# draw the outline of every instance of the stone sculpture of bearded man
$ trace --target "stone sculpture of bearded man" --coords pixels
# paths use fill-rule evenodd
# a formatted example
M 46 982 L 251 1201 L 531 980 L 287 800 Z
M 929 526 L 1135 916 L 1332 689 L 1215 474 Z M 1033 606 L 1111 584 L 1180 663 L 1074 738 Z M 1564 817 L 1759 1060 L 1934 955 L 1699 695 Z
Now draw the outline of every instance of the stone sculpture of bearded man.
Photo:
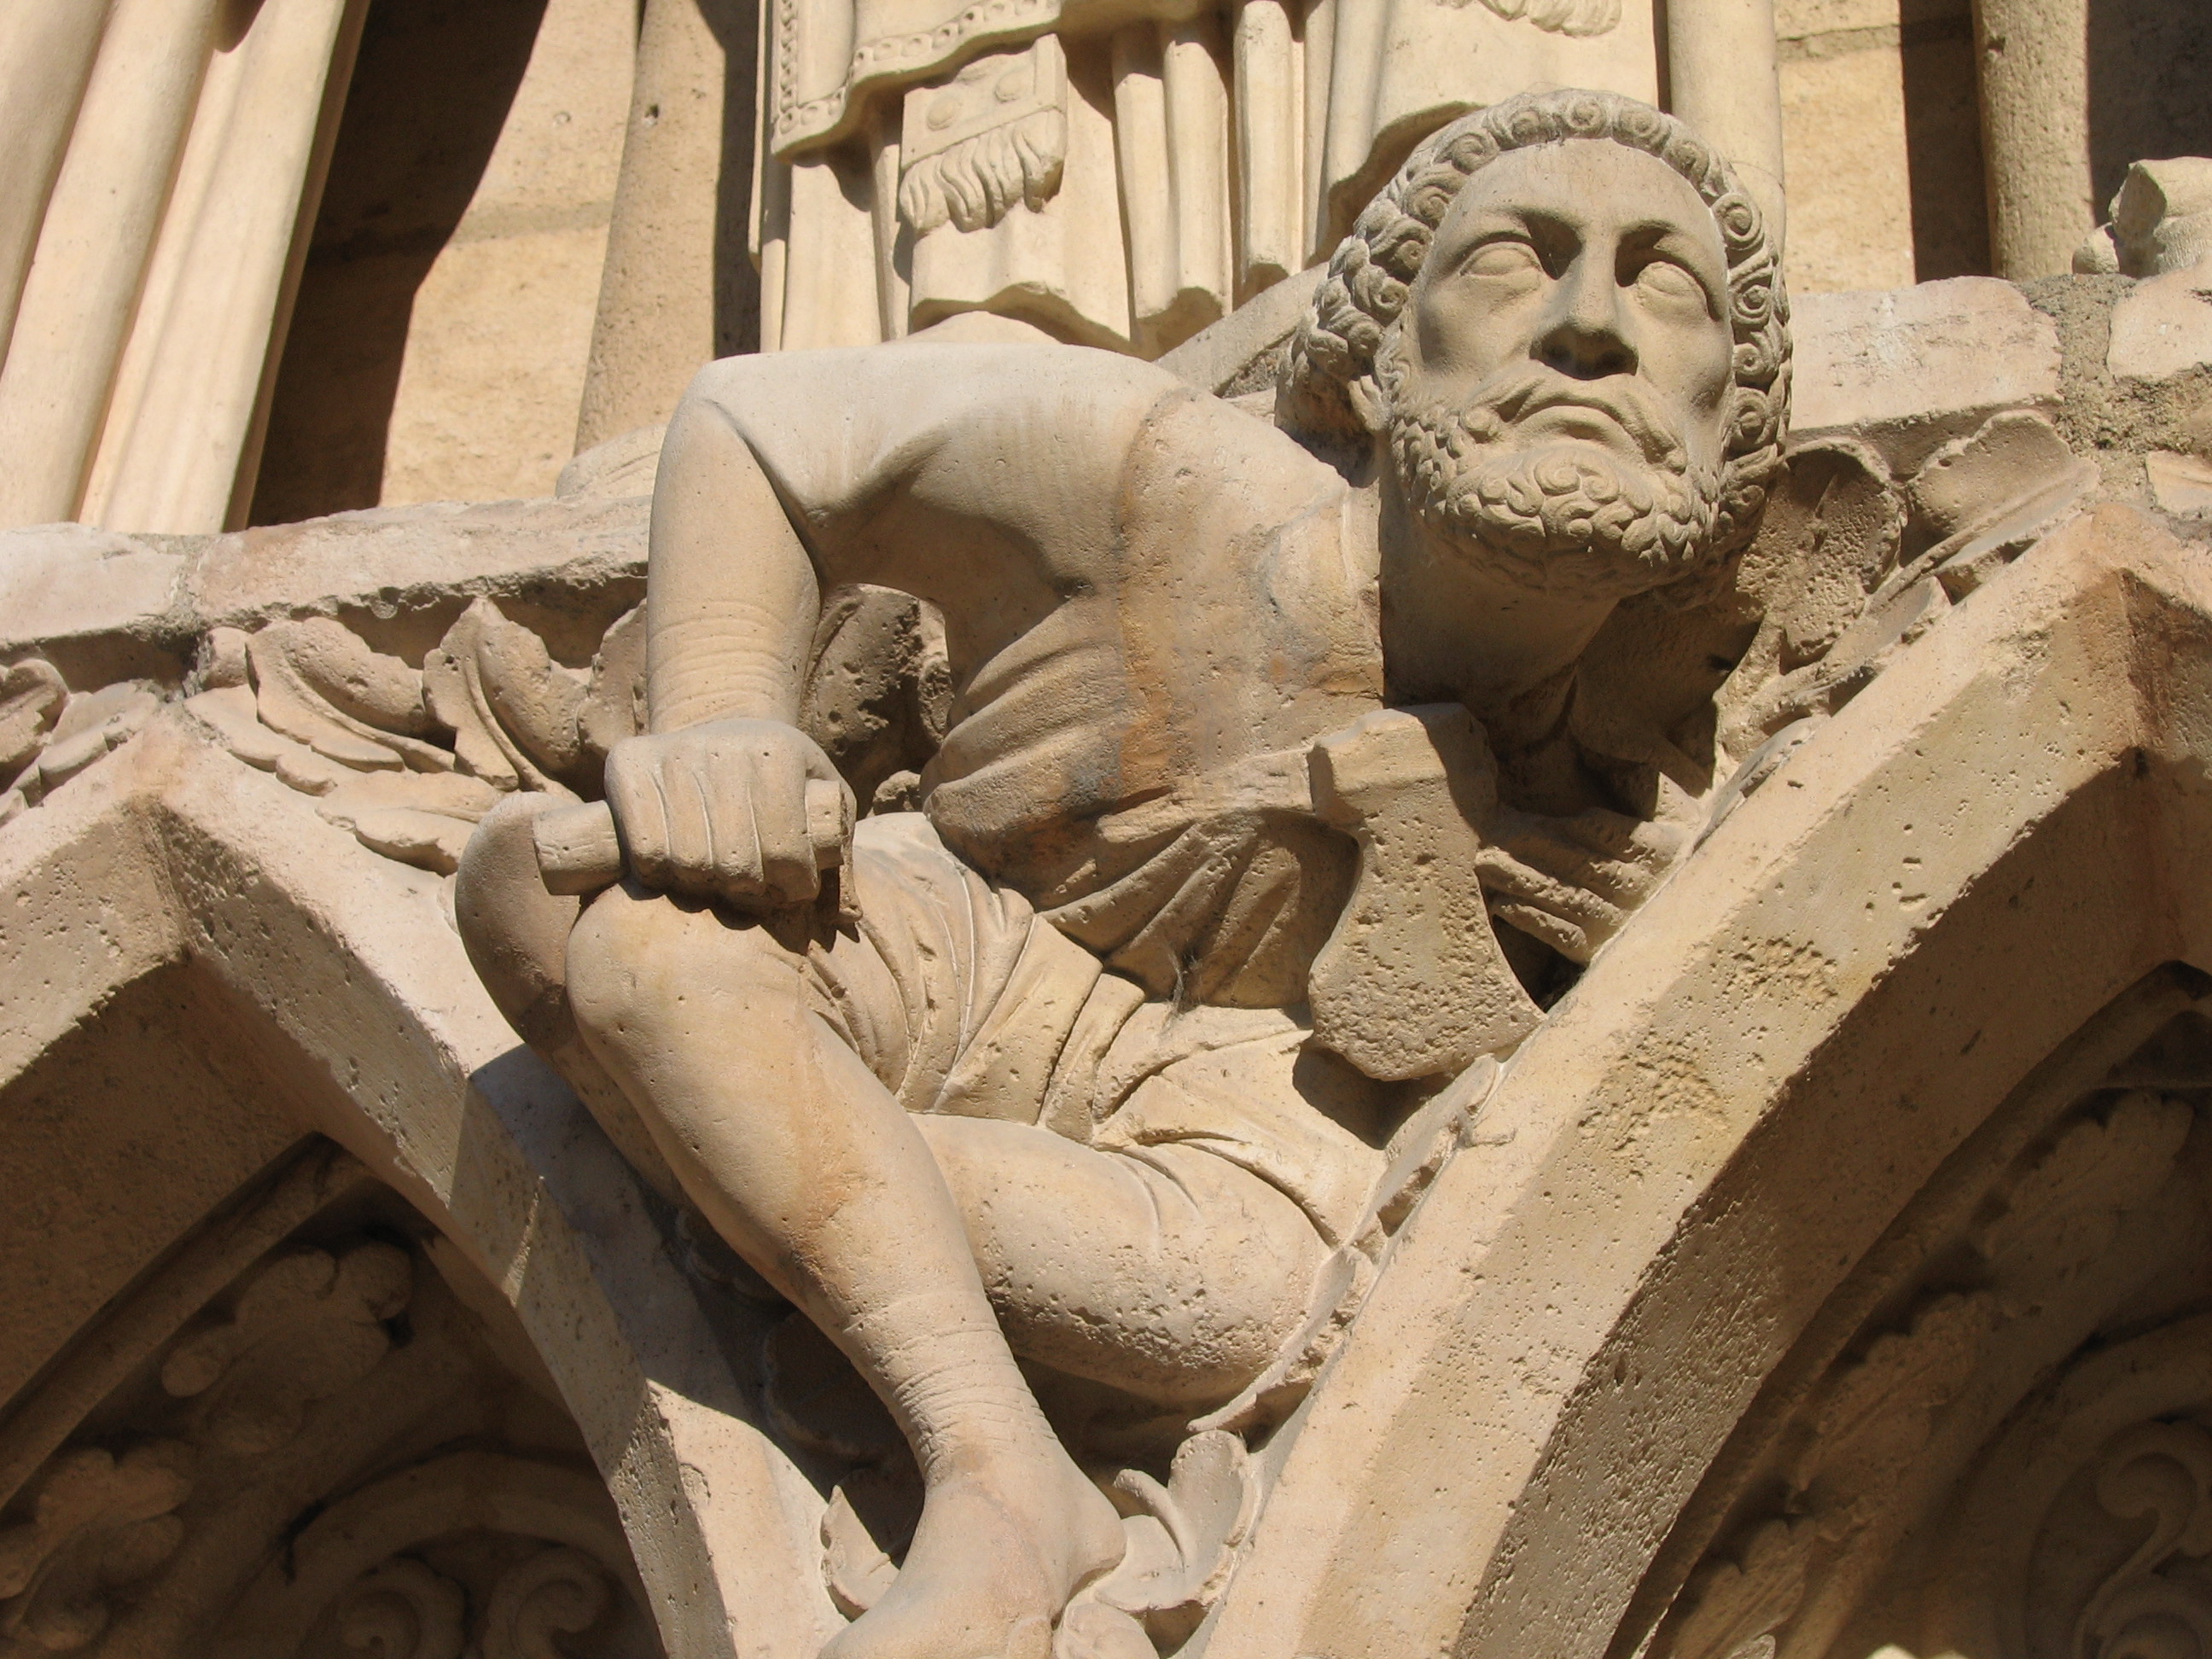
M 1540 1014 L 1525 988 L 1598 947 L 1663 871 L 1672 846 L 1633 766 L 1581 744 L 1569 720 L 1578 658 L 1623 598 L 1712 580 L 1750 537 L 1775 468 L 1787 398 L 1786 304 L 1756 210 L 1711 149 L 1668 116 L 1613 95 L 1566 92 L 1511 100 L 1455 123 L 1423 147 L 1358 222 L 1287 354 L 1274 424 L 1130 359 L 1073 347 L 927 344 L 732 359 L 702 371 L 669 430 L 654 506 L 649 588 L 651 731 L 614 750 L 606 787 L 620 848 L 553 961 L 526 946 L 574 915 L 537 884 L 527 801 L 488 818 L 462 873 L 464 929 L 495 992 L 638 1155 L 848 1355 L 913 1446 L 927 1498 L 898 1581 L 832 1645 L 840 1659 L 957 1659 L 1041 1652 L 1070 1595 L 1115 1563 L 1122 1530 L 1017 1369 L 1073 1379 L 1129 1416 L 1263 1428 L 1390 1221 L 1390 1153 L 1468 1061 L 1510 1045 Z M 915 596 L 952 696 L 933 753 L 856 824 L 848 781 L 801 723 L 820 694 L 826 596 L 860 583 Z

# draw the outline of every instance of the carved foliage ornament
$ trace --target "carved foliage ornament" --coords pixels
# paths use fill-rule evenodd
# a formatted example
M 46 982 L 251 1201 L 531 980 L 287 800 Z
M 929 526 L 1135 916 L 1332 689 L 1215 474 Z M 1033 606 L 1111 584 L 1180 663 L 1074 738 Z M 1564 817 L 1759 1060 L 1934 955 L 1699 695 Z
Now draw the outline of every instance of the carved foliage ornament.
M 2212 1653 L 2212 1580 L 2202 1570 L 2204 1557 L 2212 1553 L 2212 1436 L 2196 1422 L 2148 1422 L 2124 1432 L 2107 1446 L 2093 1479 L 2095 1498 L 2105 1515 L 2125 1523 L 2151 1522 L 2147 1535 L 2097 1589 L 2074 1621 L 2071 1659 L 2204 1659 Z
M 436 1452 L 472 1425 L 436 1420 L 449 1401 L 513 1389 L 461 1335 L 468 1318 L 401 1243 L 357 1236 L 328 1245 L 280 1245 L 165 1343 L 40 1466 L 0 1517 L 0 1659 L 217 1651 L 232 1659 L 657 1659 L 659 1650 L 611 1502 L 593 1475 L 541 1456 L 487 1449 Z M 362 1460 L 392 1459 L 402 1466 L 361 1484 Z
M 148 684 L 131 680 L 73 695 L 57 670 L 42 658 L 30 657 L 0 669 L 0 826 L 4 824 L 132 736 L 160 705 L 159 693 Z
M 1690 1578 L 1649 1647 L 1664 1659 L 1729 1659 L 1754 1647 L 1792 1659 L 1817 1659 L 1863 1617 L 1881 1620 L 1883 1574 L 1913 1578 L 1912 1565 L 1887 1565 L 1917 1524 L 1950 1549 L 1925 1575 L 1952 1601 L 1990 1595 L 2021 1604 L 2006 1620 L 2045 1633 L 2025 1651 L 1984 1652 L 1988 1639 L 1952 1628 L 1932 1641 L 1984 1659 L 2192 1659 L 2209 1654 L 2206 1584 L 2180 1585 L 2173 1565 L 2205 1555 L 2212 1528 L 2206 1506 L 2209 1440 L 2197 1426 L 2151 1425 L 2107 1439 L 2088 1486 L 2106 1537 L 2118 1517 L 2128 1534 L 2124 1547 L 2089 1547 L 2081 1535 L 2064 1534 L 2057 1566 L 2012 1577 L 1989 1565 L 1990 1536 L 2038 1525 L 2036 1512 L 2016 1513 L 2027 1492 L 2012 1477 L 1978 1510 L 1936 1522 L 1923 1520 L 2040 1370 L 2077 1346 L 2158 1261 L 2183 1206 L 2203 1203 L 2177 1176 L 2202 1107 L 2201 1090 L 2167 1085 L 2094 1091 L 1989 1177 L 1957 1229 L 1915 1248 L 1918 1287 L 1907 1285 L 1832 1364 L 1794 1412 L 1743 1489 L 1756 1494 Z M 2075 1577 L 2101 1547 L 2107 1571 L 2064 1611 L 2027 1607 L 2044 1588 Z M 2202 1062 L 2168 1065 L 2170 1056 L 2114 1073 L 2196 1084 Z M 2192 1041 L 2194 1014 L 2170 1024 Z

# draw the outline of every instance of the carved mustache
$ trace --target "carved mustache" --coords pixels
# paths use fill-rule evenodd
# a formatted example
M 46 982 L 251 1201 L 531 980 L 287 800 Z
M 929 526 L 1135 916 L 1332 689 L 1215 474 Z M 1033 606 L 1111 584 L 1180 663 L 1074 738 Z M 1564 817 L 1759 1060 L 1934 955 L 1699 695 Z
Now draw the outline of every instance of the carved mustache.
M 1532 363 L 1502 371 L 1482 386 L 1466 414 L 1471 426 L 1480 433 L 1483 423 L 1476 418 L 1478 411 L 1490 415 L 1501 428 L 1512 427 L 1543 410 L 1557 408 L 1587 408 L 1608 416 L 1629 435 L 1650 465 L 1680 471 L 1686 465 L 1686 449 L 1681 436 L 1650 392 L 1628 376 L 1614 376 L 1601 383 L 1574 380 L 1543 365 Z

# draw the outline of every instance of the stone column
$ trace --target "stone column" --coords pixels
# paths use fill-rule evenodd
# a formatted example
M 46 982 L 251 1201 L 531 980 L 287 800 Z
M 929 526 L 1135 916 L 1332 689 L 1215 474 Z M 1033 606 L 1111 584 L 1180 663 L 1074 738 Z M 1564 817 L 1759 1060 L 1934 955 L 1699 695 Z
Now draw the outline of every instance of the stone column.
M 222 0 L 117 0 L 43 217 L 36 252 L 23 288 L 0 386 L 0 525 L 49 522 L 73 517 L 106 414 L 109 395 L 212 47 Z
M 744 229 L 750 180 L 756 8 L 746 0 L 646 0 L 633 98 L 576 439 L 580 451 L 623 432 L 667 420 L 692 373 L 715 356 L 756 347 L 758 282 L 744 253 Z
M 1304 266 L 1304 67 L 1300 44 L 1283 0 L 1238 0 L 1233 40 L 1234 106 L 1243 210 L 1238 228 L 1236 298 L 1245 298 L 1299 270 Z
M 250 492 L 261 417 L 304 259 L 368 0 L 263 0 L 244 39 L 215 55 L 200 97 L 79 507 L 83 520 L 123 530 L 205 534 L 233 527 L 241 478 Z
M 2087 0 L 1974 0 L 1974 19 L 1989 198 L 1991 252 L 1996 275 L 2014 280 L 2065 273 L 2072 254 L 2099 223 L 2092 183 L 2088 125 Z
M 0 154 L 10 158 L 0 171 L 0 358 L 3 356 L 49 198 L 58 175 L 107 16 L 109 0 L 84 0 L 74 4 L 20 4 L 0 9 Z
M 1778 252 L 1784 230 L 1783 142 L 1773 0 L 1666 0 L 1666 53 L 1671 111 L 1713 143 L 1727 155 L 1761 208 Z

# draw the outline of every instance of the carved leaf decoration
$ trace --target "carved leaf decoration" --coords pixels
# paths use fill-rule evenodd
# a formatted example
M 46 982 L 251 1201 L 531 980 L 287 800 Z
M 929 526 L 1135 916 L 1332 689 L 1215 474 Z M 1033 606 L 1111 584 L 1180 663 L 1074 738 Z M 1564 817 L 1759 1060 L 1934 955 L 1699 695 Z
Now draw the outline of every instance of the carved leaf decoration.
M 1832 674 L 1814 689 L 1807 671 L 1825 659 L 1844 655 L 1860 666 L 1870 665 L 1895 639 L 1858 640 L 1858 651 L 1838 651 L 1896 564 L 1905 519 L 1905 500 L 1875 452 L 1849 439 L 1807 443 L 1789 453 L 1787 475 L 1771 495 L 1759 532 L 1737 573 L 1738 586 L 1762 613 L 1759 630 L 1718 699 L 1719 742 L 1728 755 L 1741 759 L 1792 720 L 1814 710 L 1833 712 L 1833 693 L 1848 678 Z
M 290 787 L 319 799 L 317 811 L 325 819 L 350 832 L 372 851 L 443 874 L 453 871 L 476 822 L 497 803 L 501 793 L 481 780 L 456 772 L 362 771 L 339 764 L 260 723 L 252 692 L 241 688 L 217 688 L 189 698 L 185 708 L 215 731 L 231 752 L 247 764 L 274 774 Z
M 241 760 L 321 800 L 317 811 L 379 854 L 443 875 L 454 872 L 475 825 L 505 793 L 521 787 L 597 798 L 606 750 L 644 725 L 645 607 L 637 605 L 608 630 L 588 676 L 555 664 L 539 636 L 480 599 L 459 619 L 419 672 L 370 647 L 327 617 L 273 625 L 249 636 L 230 629 L 211 629 L 187 706 Z M 133 729 L 156 702 L 133 691 L 132 705 L 102 727 L 100 743 L 71 764 L 86 764 Z M 52 765 L 73 716 L 66 710 L 32 784 Z M 21 804 L 15 796 L 0 796 L 0 822 Z M 455 747 L 449 752 L 434 739 L 450 730 Z
M 1163 1651 L 1186 1642 L 1225 1586 L 1256 1510 L 1258 1491 L 1244 1443 L 1238 1435 L 1215 1429 L 1192 1436 L 1177 1449 L 1165 1486 L 1139 1470 L 1124 1470 L 1114 1484 L 1139 1504 L 1141 1512 L 1124 1523 L 1132 1542 L 1125 1563 L 1098 1588 L 1097 1600 L 1139 1618 Z M 1164 1536 L 1168 1548 L 1161 1550 L 1152 1528 Z
M 3 787 L 36 757 L 57 721 L 70 693 L 59 672 L 42 659 L 30 658 L 0 670 L 0 787 Z
M 1821 656 L 1859 616 L 1896 562 L 1906 516 L 1905 501 L 1878 454 L 1852 440 L 1812 441 L 1791 450 L 1784 486 L 1771 494 L 1758 538 L 1746 555 L 1738 581 L 1759 599 L 1774 635 L 1777 667 L 1789 672 Z
M 1157 1659 L 1158 1650 L 1140 1622 L 1133 1616 L 1097 1601 L 1079 1600 L 1066 1609 L 1053 1644 L 1053 1659 Z
M 543 1552 L 510 1569 L 492 1590 L 481 1647 L 483 1659 L 569 1659 L 554 1640 L 556 1633 L 585 1632 L 599 1621 L 611 1603 L 611 1586 L 606 1571 L 591 1557 L 574 1548 L 558 1547 Z
M 249 637 L 247 653 L 260 718 L 267 726 L 332 761 L 362 770 L 410 769 L 426 772 L 452 770 L 453 756 L 418 736 L 430 729 L 420 673 L 398 659 L 375 652 L 342 624 L 327 617 L 271 624 Z
M 483 780 L 458 773 L 431 774 L 348 774 L 316 806 L 319 816 L 353 832 L 370 850 L 443 874 L 454 869 L 474 825 L 501 799 L 501 792 Z
M 239 1297 L 229 1318 L 178 1343 L 166 1358 L 160 1376 L 165 1389 L 179 1398 L 206 1395 L 205 1432 L 213 1443 L 240 1455 L 266 1454 L 297 1434 L 309 1407 L 363 1377 L 387 1352 L 391 1340 L 382 1323 L 403 1310 L 412 1291 L 412 1267 L 407 1254 L 392 1246 L 372 1243 L 357 1245 L 340 1259 L 314 1249 L 283 1256 L 264 1267 Z
M 98 1638 L 110 1620 L 106 1592 L 145 1577 L 173 1553 L 183 1537 L 183 1523 L 172 1513 L 191 1492 L 187 1449 L 170 1442 L 153 1442 L 134 1448 L 119 1460 L 103 1449 L 81 1448 L 59 1453 L 48 1465 L 34 1490 L 29 1521 L 0 1533 L 0 1653 L 52 1653 L 83 1648 Z
M 1717 802 L 1717 809 L 1749 792 L 1747 783 L 1759 762 L 1760 747 L 1791 727 L 1826 719 L 1850 702 L 1948 612 L 1950 605 L 1940 584 L 1929 576 L 1905 587 L 1877 597 L 1820 659 L 1796 672 L 1750 685 L 1739 701 L 1723 709 L 1720 741 L 1729 754 L 1746 754 L 1747 760 Z
M 1729 1659 L 1752 1643 L 1782 1628 L 1803 1601 L 1811 1552 L 1817 1535 L 1810 1520 L 1777 1517 L 1762 1524 L 1751 1535 L 1736 1560 L 1722 1560 L 1705 1569 L 1688 1589 L 1689 1610 L 1676 1627 L 1668 1650 L 1671 1659 Z
M 607 753 L 617 743 L 646 729 L 646 607 L 641 604 L 617 621 L 605 634 L 592 665 L 589 692 L 579 719 L 579 734 L 594 788 Z
M 554 663 L 538 634 L 507 619 L 490 600 L 480 598 L 471 605 L 424 662 L 423 675 L 430 709 L 438 721 L 453 730 L 459 768 L 503 790 L 523 788 L 570 793 L 584 753 L 579 726 L 587 691 L 580 679 Z
M 128 739 L 144 726 L 161 704 L 158 693 L 146 682 L 125 681 L 69 697 L 49 736 L 36 769 L 40 793 L 49 793 Z
M 328 1637 L 319 1641 L 311 1638 L 301 1659 L 356 1659 L 365 1654 L 378 1659 L 461 1659 L 465 1640 L 466 1597 L 461 1587 L 420 1563 L 403 1558 L 383 1564 L 362 1577 L 333 1607 L 322 1622 Z
M 2096 464 L 2075 456 L 2059 434 L 2040 415 L 2012 410 L 1993 416 L 1972 434 L 1944 446 L 1924 465 L 1908 486 L 1917 534 L 1935 544 L 1913 560 L 1914 570 L 1931 570 L 1954 600 L 1961 599 L 2075 512 L 2077 504 L 2102 481 Z
M 2086 1659 L 2204 1659 L 2212 1653 L 2212 1607 L 2199 1593 L 2154 1574 L 2116 1591 L 2102 1608 L 2102 1615 L 2077 1650 Z
M 1791 1468 L 1790 1480 L 1811 1501 L 1821 1536 L 1832 1542 L 1851 1535 L 1867 1523 L 1925 1450 L 1938 1411 L 1971 1382 L 2000 1321 L 1996 1299 L 1986 1291 L 1942 1294 L 1925 1299 L 1915 1309 L 1908 1329 L 1887 1333 L 1875 1340 L 1861 1359 L 1832 1373 L 1812 1407 L 1813 1437 Z
M 2103 1252 L 2110 1243 L 2125 1211 L 2145 1201 L 2166 1180 L 2193 1123 L 2193 1110 L 2185 1100 L 2138 1089 L 2121 1096 L 2101 1121 L 2091 1116 L 2077 1120 L 2003 1194 L 2003 1209 L 1979 1228 L 1975 1243 L 1995 1270 L 2008 1312 L 2021 1313 Z
M 1997 1310 L 1990 1295 L 1948 1293 L 1926 1301 L 1917 1310 L 1909 1329 L 1883 1334 L 1870 1346 L 1863 1360 L 1835 1376 L 1814 1414 L 1820 1467 L 1832 1467 L 1840 1455 L 1871 1431 L 1891 1438 L 1903 1432 L 1917 1445 L 1927 1434 L 1926 1413 L 1953 1398 L 1972 1376 L 1986 1340 L 1997 1323 Z
M 2074 1647 L 2077 1659 L 2204 1659 L 2212 1654 L 2212 1607 L 2200 1592 L 2160 1575 L 2160 1569 L 2179 1556 L 2201 1557 L 2212 1553 L 2212 1436 L 2194 1424 L 2153 1422 L 2125 1431 L 2108 1447 L 2096 1480 L 2097 1501 L 2107 1512 L 2123 1520 L 2151 1519 L 2150 1533 L 2091 1598 L 2077 1621 Z
M 842 1485 L 834 1488 L 820 1523 L 824 1583 L 834 1605 L 844 1617 L 856 1620 L 875 1605 L 896 1578 L 897 1568 L 859 1517 Z

